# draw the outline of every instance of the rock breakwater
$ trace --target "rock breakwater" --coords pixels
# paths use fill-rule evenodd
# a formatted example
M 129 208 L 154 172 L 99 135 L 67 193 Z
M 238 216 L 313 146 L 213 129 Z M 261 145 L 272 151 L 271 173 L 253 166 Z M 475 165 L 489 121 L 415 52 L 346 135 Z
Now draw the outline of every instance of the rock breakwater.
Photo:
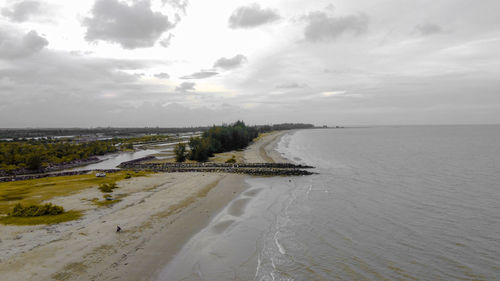
M 289 163 L 214 163 L 210 162 L 204 163 L 141 163 L 147 160 L 153 160 L 150 158 L 146 159 L 137 159 L 121 163 L 118 167 L 123 169 L 138 170 L 149 170 L 157 172 L 209 172 L 232 173 L 237 173 L 255 175 L 277 176 L 280 175 L 285 176 L 306 175 L 310 175 L 315 173 L 303 169 L 309 169 L 314 167 L 302 165 L 297 165 Z

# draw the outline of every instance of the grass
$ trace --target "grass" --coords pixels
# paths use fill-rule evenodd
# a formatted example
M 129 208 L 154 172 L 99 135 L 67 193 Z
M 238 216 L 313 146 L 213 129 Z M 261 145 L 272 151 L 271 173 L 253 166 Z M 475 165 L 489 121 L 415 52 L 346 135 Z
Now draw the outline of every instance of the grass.
M 94 203 L 96 206 L 101 207 L 109 207 L 123 200 L 119 199 L 126 196 L 124 195 L 119 195 L 113 199 L 113 197 L 109 194 L 104 194 L 103 198 L 104 199 L 100 201 L 98 198 L 94 198 L 91 200 L 90 201 Z
M 84 189 L 98 186 L 101 184 L 110 184 L 125 179 L 127 174 L 134 176 L 146 176 L 149 172 L 142 172 L 121 171 L 116 173 L 108 173 L 106 177 L 97 177 L 93 174 L 55 177 L 0 183 L 0 215 L 7 215 L 18 202 L 24 205 L 37 205 L 57 197 L 71 195 L 79 192 Z M 22 218 L 0 217 L 0 223 L 9 224 L 13 221 L 18 221 L 20 225 L 51 223 L 56 223 L 75 219 L 82 215 L 77 211 L 69 211 L 60 215 L 52 216 L 42 216 L 35 218 Z
M 224 162 L 226 163 L 236 163 L 236 160 L 235 155 L 231 155 L 233 156 L 229 159 Z
M 48 203 L 41 205 L 34 205 L 24 206 L 18 202 L 15 206 L 9 216 L 18 217 L 30 217 L 50 215 L 56 215 L 64 213 L 64 207 L 55 205 Z
M 112 190 L 118 188 L 119 187 L 115 184 L 117 183 L 104 183 L 99 185 L 99 190 L 104 193 L 110 193 L 114 191 Z M 126 179 L 130 178 L 128 173 L 127 175 L 126 173 L 125 178 Z
M 93 201 L 94 204 L 100 207 L 109 207 L 123 200 L 119 199 L 114 199 L 112 200 L 103 200 L 101 201 L 97 200 Z
M 9 225 L 30 225 L 49 224 L 53 224 L 75 220 L 81 217 L 82 213 L 79 211 L 71 210 L 58 215 L 50 215 L 31 217 L 14 217 L 8 216 L 0 217 L 0 224 Z
M 240 163 L 244 162 L 243 159 L 243 153 L 240 151 L 228 151 L 230 152 L 218 153 L 213 156 L 214 157 L 209 158 L 208 162 L 221 163 Z M 232 162 L 233 160 L 229 161 L 231 162 L 226 162 L 231 159 L 234 159 L 234 162 Z

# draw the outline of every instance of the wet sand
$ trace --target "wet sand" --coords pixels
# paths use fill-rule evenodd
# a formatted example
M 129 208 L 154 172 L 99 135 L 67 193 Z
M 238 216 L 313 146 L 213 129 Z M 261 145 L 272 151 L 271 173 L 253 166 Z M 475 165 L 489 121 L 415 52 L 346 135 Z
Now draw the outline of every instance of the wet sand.
M 194 234 L 205 227 L 213 217 L 246 188 L 243 175 L 205 173 L 159 173 L 148 177 L 134 178 L 120 182 L 116 193 L 125 196 L 122 201 L 109 208 L 96 208 L 86 200 L 100 195 L 96 188 L 85 190 L 75 195 L 62 198 L 56 198 L 51 201 L 68 209 L 87 210 L 84 217 L 80 220 L 49 226 L 0 226 L 0 269 L 2 280 L 151 280 Z M 278 141 L 285 132 L 275 132 L 261 138 L 242 152 L 246 162 L 283 162 L 278 153 L 271 152 Z M 237 213 L 241 211 L 241 206 L 231 206 L 233 212 Z M 123 229 L 120 233 L 115 232 L 117 224 Z M 222 232 L 225 225 L 220 225 Z M 244 206 L 245 202 L 237 203 Z

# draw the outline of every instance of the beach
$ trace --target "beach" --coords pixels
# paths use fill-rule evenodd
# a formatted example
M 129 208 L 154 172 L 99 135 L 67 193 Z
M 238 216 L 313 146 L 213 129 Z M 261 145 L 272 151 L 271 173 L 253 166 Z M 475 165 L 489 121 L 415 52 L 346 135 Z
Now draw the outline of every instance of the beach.
M 96 188 L 86 189 L 70 196 L 54 198 L 49 201 L 61 205 L 68 210 L 74 209 L 84 211 L 85 215 L 79 220 L 53 225 L 21 226 L 11 226 L 1 225 L 0 230 L 0 270 L 3 280 L 152 280 L 157 274 L 194 234 L 206 226 L 211 219 L 235 197 L 245 190 L 244 175 L 216 173 L 158 173 L 145 177 L 135 177 L 118 182 L 119 188 L 114 195 L 123 197 L 121 201 L 109 207 L 97 208 L 86 199 L 100 196 Z M 245 162 L 285 162 L 274 149 L 281 136 L 287 131 L 280 131 L 264 135 L 243 151 L 234 152 Z M 117 226 L 121 227 L 121 231 L 116 233 Z

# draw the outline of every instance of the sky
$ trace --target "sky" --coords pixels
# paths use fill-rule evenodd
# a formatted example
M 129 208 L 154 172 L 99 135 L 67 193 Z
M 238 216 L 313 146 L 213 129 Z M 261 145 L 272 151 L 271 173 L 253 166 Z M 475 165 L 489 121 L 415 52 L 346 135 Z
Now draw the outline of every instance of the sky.
M 230 0 L 80 0 L 76 1 L 48 0 L 0 0 L 0 127 L 138 127 L 151 126 L 170 127 L 220 124 L 242 120 L 249 124 L 272 124 L 290 122 L 351 126 L 422 124 L 500 124 L 500 0 L 345 0 L 329 1 L 278 0 L 256 1 Z

